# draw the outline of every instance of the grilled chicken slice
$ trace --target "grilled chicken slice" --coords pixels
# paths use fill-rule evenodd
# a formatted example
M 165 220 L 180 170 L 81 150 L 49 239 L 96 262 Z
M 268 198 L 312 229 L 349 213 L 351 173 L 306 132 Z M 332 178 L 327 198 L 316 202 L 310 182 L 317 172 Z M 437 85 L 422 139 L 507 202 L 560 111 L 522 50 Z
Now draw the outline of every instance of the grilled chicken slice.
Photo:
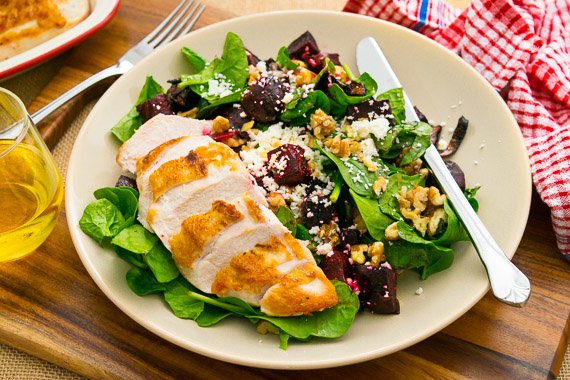
M 338 301 L 334 287 L 316 264 L 310 251 L 291 235 L 267 206 L 264 190 L 258 187 L 235 152 L 229 147 L 193 130 L 193 134 L 179 135 L 169 132 L 170 140 L 153 134 L 166 134 L 157 125 L 167 125 L 172 117 L 174 124 L 180 123 L 176 116 L 162 116 L 150 126 L 143 125 L 128 142 L 124 144 L 118 156 L 121 166 L 131 167 L 133 158 L 140 193 L 139 202 L 139 218 L 143 225 L 156 233 L 170 251 L 183 276 L 200 290 L 220 296 L 231 296 L 240 298 L 270 315 L 285 316 L 309 314 L 335 305 Z M 145 144 L 145 149 L 141 148 L 136 144 Z M 154 141 L 152 148 L 147 140 Z M 176 128 L 166 127 L 170 132 Z
M 173 139 L 185 136 L 203 136 L 212 134 L 212 121 L 192 119 L 174 115 L 167 115 L 159 114 L 149 120 L 140 127 L 133 136 L 122 145 L 119 150 L 116 158 L 117 162 L 122 169 L 134 174 L 136 170 L 137 161 L 156 147 L 164 143 Z

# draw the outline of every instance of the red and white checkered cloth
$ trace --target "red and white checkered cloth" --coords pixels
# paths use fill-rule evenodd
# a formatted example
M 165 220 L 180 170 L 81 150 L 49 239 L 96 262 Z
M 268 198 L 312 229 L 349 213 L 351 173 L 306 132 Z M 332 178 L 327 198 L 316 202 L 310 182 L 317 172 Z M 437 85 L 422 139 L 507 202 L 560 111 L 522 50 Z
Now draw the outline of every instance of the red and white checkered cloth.
M 349 0 L 343 11 L 368 15 L 400 24 L 427 35 L 458 54 L 481 73 L 503 96 L 519 124 L 528 149 L 534 185 L 543 200 L 551 208 L 551 217 L 559 249 L 570 262 L 570 0 L 473 0 L 467 9 L 462 12 L 448 4 L 445 0 Z

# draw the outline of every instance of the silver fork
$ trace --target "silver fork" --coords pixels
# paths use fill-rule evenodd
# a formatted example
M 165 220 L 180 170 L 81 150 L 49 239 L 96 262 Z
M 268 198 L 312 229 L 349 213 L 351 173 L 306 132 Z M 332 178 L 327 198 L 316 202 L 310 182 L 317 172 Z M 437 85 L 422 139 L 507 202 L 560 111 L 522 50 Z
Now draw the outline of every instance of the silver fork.
M 73 98 L 95 84 L 107 78 L 115 76 L 119 76 L 129 71 L 135 64 L 148 55 L 154 50 L 165 45 L 176 38 L 186 34 L 192 29 L 204 10 L 206 6 L 199 3 L 194 4 L 194 0 L 182 0 L 170 14 L 150 33 L 122 56 L 115 65 L 109 67 L 93 75 L 77 85 L 31 115 L 32 121 L 37 124 L 43 120 L 53 112 Z

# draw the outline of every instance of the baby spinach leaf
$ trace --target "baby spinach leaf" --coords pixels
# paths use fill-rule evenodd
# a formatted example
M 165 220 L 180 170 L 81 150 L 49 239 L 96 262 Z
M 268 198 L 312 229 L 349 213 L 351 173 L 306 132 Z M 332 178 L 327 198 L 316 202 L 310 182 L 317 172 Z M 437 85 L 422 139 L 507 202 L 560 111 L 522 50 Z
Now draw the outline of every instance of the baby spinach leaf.
M 411 176 L 400 173 L 395 173 L 389 177 L 386 189 L 381 196 L 379 202 L 380 209 L 382 212 L 396 220 L 402 220 L 403 218 L 400 213 L 400 207 L 396 196 L 400 191 L 403 186 L 405 186 L 410 190 L 419 185 L 424 184 L 425 178 L 420 175 Z
M 393 219 L 381 212 L 379 200 L 367 198 L 360 195 L 350 189 L 349 191 L 356 205 L 361 216 L 365 223 L 369 233 L 376 241 L 384 241 L 385 231 L 388 226 L 393 223 Z
M 194 72 L 199 72 L 203 70 L 206 65 L 206 60 L 197 53 L 191 49 L 187 47 L 182 47 L 181 51 L 183 55 L 187 60 L 190 64 L 193 71 Z
M 423 280 L 430 276 L 430 275 L 448 268 L 452 265 L 454 256 L 452 249 L 439 245 L 434 242 L 423 238 L 410 226 L 401 220 L 397 225 L 400 238 L 408 242 L 416 244 L 416 249 L 420 249 L 423 247 L 425 251 L 426 263 L 422 266 L 420 272 Z
M 308 123 L 312 114 L 318 109 L 320 109 L 327 114 L 330 110 L 330 104 L 329 99 L 325 93 L 319 90 L 307 92 L 304 98 L 301 94 L 294 100 L 288 103 L 284 112 L 280 116 L 281 121 L 283 121 L 295 126 L 303 125 Z
M 129 263 L 142 269 L 148 268 L 148 265 L 144 262 L 143 257 L 141 254 L 134 253 L 118 246 L 113 246 L 116 253 L 120 258 Z
M 124 227 L 134 224 L 138 209 L 138 200 L 139 194 L 137 190 L 127 186 L 122 186 L 120 187 L 108 187 L 97 189 L 94 193 L 95 199 L 106 199 L 113 203 L 120 211 L 125 219 L 125 223 Z
M 162 283 L 158 282 L 151 272 L 141 268 L 134 266 L 128 270 L 126 276 L 127 284 L 132 291 L 136 294 L 140 296 L 144 296 L 150 294 L 161 293 L 167 290 L 167 285 Z
M 396 124 L 400 124 L 406 120 L 406 114 L 405 114 L 403 90 L 402 88 L 395 88 L 379 94 L 375 99 L 379 100 L 385 99 L 389 101 Z
M 171 254 L 164 246 L 161 242 L 157 242 L 144 257 L 145 262 L 153 273 L 158 281 L 162 283 L 168 282 L 178 277 L 180 273 L 173 259 Z
M 328 90 L 330 97 L 341 105 L 347 106 L 348 105 L 354 105 L 359 104 L 372 97 L 377 89 L 377 84 L 375 80 L 367 73 L 363 73 L 360 77 L 354 80 L 363 84 L 365 89 L 365 95 L 350 95 L 344 92 L 342 88 L 338 83 L 334 83 Z
M 115 236 L 123 227 L 125 223 L 125 219 L 118 207 L 106 198 L 102 198 L 91 203 L 86 207 L 80 220 L 79 221 L 79 225 L 82 231 L 95 240 L 102 246 L 105 241 Z
M 454 257 L 451 249 L 434 245 L 414 243 L 404 240 L 398 240 L 385 247 L 385 254 L 388 262 L 396 269 L 415 269 L 419 271 L 422 279 L 426 279 L 433 274 L 446 269 L 452 265 Z
M 112 134 L 121 142 L 127 141 L 142 124 L 142 120 L 136 108 L 140 104 L 155 97 L 156 95 L 164 93 L 163 88 L 149 75 L 146 80 L 135 104 L 127 114 L 120 119 L 118 123 L 113 126 L 111 130 Z
M 188 293 L 194 289 L 187 281 L 180 277 L 167 284 L 167 288 L 164 294 L 165 300 L 175 315 L 179 318 L 196 320 L 204 311 L 204 303 L 189 296 Z
M 276 61 L 280 66 L 289 70 L 293 70 L 298 67 L 298 64 L 297 64 L 290 59 L 287 48 L 286 46 L 280 48 L 276 57 Z
M 147 230 L 141 224 L 134 224 L 122 229 L 111 241 L 111 243 L 134 253 L 141 254 L 148 254 L 158 241 L 158 237 Z
M 447 223 L 445 229 L 441 235 L 437 239 L 433 240 L 434 244 L 445 246 L 449 246 L 454 243 L 460 241 L 468 241 L 469 237 L 463 227 L 459 218 L 451 206 L 447 199 L 444 202 L 444 210 L 447 215 Z
M 246 51 L 243 42 L 239 36 L 234 33 L 230 32 L 226 35 L 222 56 L 213 60 L 205 65 L 202 70 L 195 74 L 181 76 L 182 81 L 178 87 L 183 87 L 190 86 L 192 90 L 211 103 L 219 100 L 221 96 L 214 94 L 209 94 L 210 88 L 209 81 L 220 81 L 227 82 L 232 88 L 231 90 L 233 94 L 242 92 L 248 77 L 248 63 Z
M 286 206 L 280 206 L 277 211 L 276 215 L 279 221 L 295 236 L 297 227 L 296 219 L 292 211 Z
M 480 190 L 480 186 L 475 186 L 477 187 L 469 188 L 465 189 L 464 193 L 468 201 L 471 205 L 473 209 L 477 212 L 479 208 L 479 204 L 476 198 L 475 197 L 477 192 Z
M 407 150 L 400 161 L 399 166 L 404 166 L 421 157 L 431 142 L 430 140 L 432 129 L 429 124 L 421 122 L 413 122 L 400 124 L 392 126 L 384 138 L 375 142 L 381 157 L 387 159 L 395 158 L 400 155 L 407 147 Z
M 374 172 L 369 171 L 365 165 L 357 160 L 349 158 L 343 159 L 340 158 L 331 152 L 317 144 L 316 149 L 322 153 L 335 163 L 344 181 L 349 187 L 353 191 L 360 195 L 372 198 L 378 198 L 373 189 L 373 185 L 384 168 L 380 164 L 378 167 L 378 171 Z

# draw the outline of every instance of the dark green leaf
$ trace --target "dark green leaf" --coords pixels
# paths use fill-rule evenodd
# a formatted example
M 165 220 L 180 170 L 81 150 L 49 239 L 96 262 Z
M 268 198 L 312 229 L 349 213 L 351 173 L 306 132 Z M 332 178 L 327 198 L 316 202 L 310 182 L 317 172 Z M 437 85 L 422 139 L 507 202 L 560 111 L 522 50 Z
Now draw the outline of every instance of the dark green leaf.
M 168 282 L 178 277 L 180 273 L 173 259 L 171 254 L 160 241 L 152 247 L 152 248 L 144 257 L 145 262 L 153 273 L 158 281 L 162 283 Z
M 187 47 L 183 47 L 181 51 L 184 56 L 190 64 L 192 68 L 193 72 L 199 72 L 203 70 L 206 65 L 206 60 L 194 51 Z
M 158 241 L 158 237 L 147 230 L 141 224 L 134 224 L 121 230 L 111 241 L 111 243 L 134 253 L 141 254 L 148 254 Z
M 162 284 L 157 281 L 151 273 L 145 270 L 135 266 L 130 268 L 126 275 L 127 282 L 131 290 L 136 294 L 140 296 L 151 294 L 164 292 L 167 289 L 166 284 Z
M 280 222 L 295 236 L 296 232 L 297 225 L 295 217 L 292 211 L 286 206 L 280 206 L 277 211 L 276 215 Z
M 79 221 L 79 225 L 82 231 L 95 240 L 101 245 L 103 245 L 104 241 L 115 236 L 123 227 L 125 223 L 125 219 L 117 206 L 107 199 L 103 198 L 90 203 L 85 209 L 81 218 Z
M 320 109 L 327 114 L 330 110 L 330 104 L 329 99 L 325 93 L 319 90 L 317 90 L 306 93 L 306 97 L 300 96 L 295 100 L 288 103 L 284 112 L 280 116 L 281 120 L 294 126 L 303 125 L 308 123 L 312 114 L 318 109 Z
M 350 193 L 358 209 L 361 216 L 365 223 L 369 233 L 375 240 L 379 241 L 384 240 L 385 231 L 388 226 L 393 223 L 393 219 L 381 212 L 379 201 L 378 199 L 370 199 L 357 194 L 350 188 Z
M 278 52 L 276 59 L 277 63 L 279 63 L 280 66 L 289 70 L 291 70 L 295 69 L 298 65 L 290 59 L 288 52 L 286 47 L 281 47 Z
M 147 100 L 154 98 L 155 96 L 164 92 L 163 88 L 154 80 L 152 76 L 147 76 L 145 83 L 139 94 L 137 101 L 134 107 L 124 116 L 118 122 L 111 130 L 112 134 L 120 141 L 123 142 L 127 141 L 142 124 L 142 120 L 139 115 L 136 106 Z

